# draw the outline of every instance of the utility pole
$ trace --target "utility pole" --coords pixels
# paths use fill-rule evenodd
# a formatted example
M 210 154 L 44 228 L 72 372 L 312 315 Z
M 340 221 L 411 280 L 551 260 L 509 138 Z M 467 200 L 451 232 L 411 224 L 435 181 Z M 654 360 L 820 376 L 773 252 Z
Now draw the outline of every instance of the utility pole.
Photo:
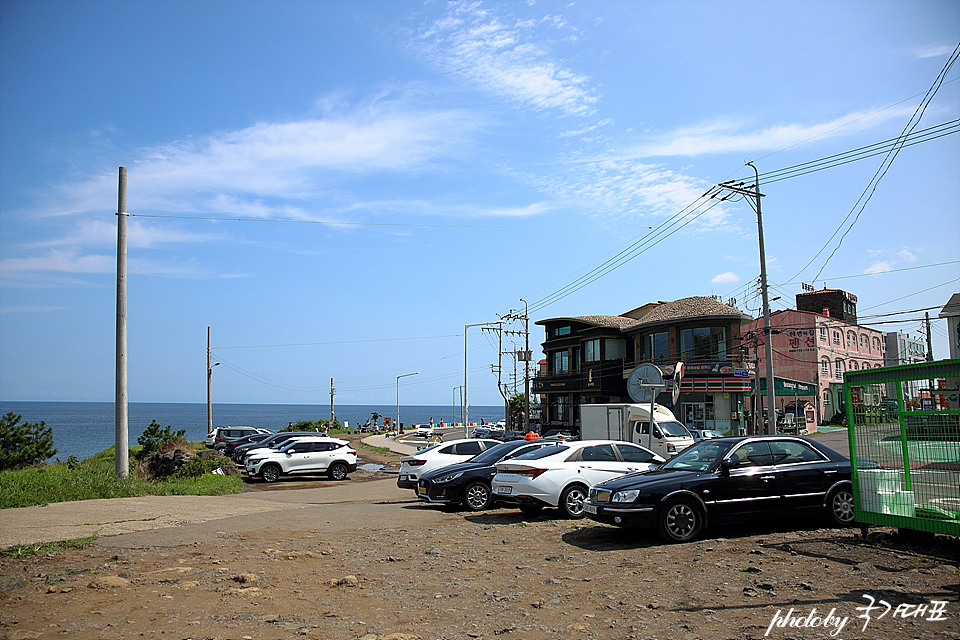
M 126 259 L 127 229 L 126 225 L 127 211 L 127 167 L 119 167 L 118 212 L 117 277 L 116 334 L 116 380 L 115 403 L 115 472 L 117 477 L 126 479 L 129 475 L 127 359 L 127 268 Z
M 335 393 L 334 384 L 334 378 L 331 378 L 330 383 L 330 417 L 331 427 L 332 429 L 332 424 L 335 419 L 334 404 L 334 397 Z
M 208 325 L 207 332 L 206 368 L 207 378 L 207 433 L 212 433 L 212 400 L 211 396 L 212 378 L 211 353 L 211 329 Z
M 529 322 L 528 303 L 523 299 L 519 300 L 525 304 L 524 322 L 525 344 L 524 356 L 523 360 L 524 364 L 524 396 L 525 400 L 524 415 L 524 432 L 528 433 L 530 429 L 529 427 L 530 405 L 529 365 L 531 358 L 531 353 L 529 347 Z
M 732 181 L 720 183 L 719 187 L 742 195 L 754 198 L 758 224 L 760 265 L 761 291 L 763 310 L 763 325 L 767 395 L 767 401 L 764 406 L 767 419 L 767 425 L 766 432 L 771 435 L 776 434 L 775 400 L 776 396 L 773 368 L 772 347 L 770 321 L 770 312 L 765 254 L 764 237 L 762 225 L 761 200 L 763 196 L 759 188 L 759 174 L 757 169 L 751 161 L 746 164 L 755 170 L 755 182 L 751 189 L 749 185 L 745 189 L 742 181 L 736 184 Z

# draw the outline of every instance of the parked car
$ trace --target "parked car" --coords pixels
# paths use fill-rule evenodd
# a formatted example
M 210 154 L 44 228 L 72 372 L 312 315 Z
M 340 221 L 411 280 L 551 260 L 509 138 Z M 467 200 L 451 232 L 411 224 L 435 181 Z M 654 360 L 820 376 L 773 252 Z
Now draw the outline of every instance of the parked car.
M 246 456 L 254 450 L 263 449 L 277 449 L 292 439 L 299 436 L 317 437 L 321 436 L 320 432 L 278 432 L 280 433 L 271 434 L 263 440 L 236 446 L 231 457 L 234 463 L 239 465 L 244 466 Z
M 293 475 L 326 473 L 331 480 L 341 480 L 357 469 L 357 454 L 348 441 L 328 437 L 308 436 L 300 436 L 291 440 L 279 449 L 256 453 L 247 457 L 245 467 L 248 477 L 258 477 L 267 482 L 275 482 L 283 474 Z
M 461 439 L 443 443 L 439 443 L 425 448 L 412 455 L 401 458 L 397 484 L 399 488 L 414 489 L 418 486 L 419 476 L 429 470 L 465 461 L 482 452 L 500 443 L 496 440 L 484 439 Z
M 497 463 L 497 473 L 491 482 L 495 499 L 518 506 L 525 513 L 536 513 L 545 506 L 558 507 L 564 516 L 570 518 L 582 518 L 589 488 L 594 484 L 629 473 L 651 469 L 664 462 L 663 458 L 646 448 L 622 441 L 599 440 L 564 442 L 549 440 L 551 445 L 509 460 Z
M 222 450 L 223 455 L 231 459 L 237 447 L 247 444 L 255 444 L 264 440 L 275 434 L 269 433 L 261 433 L 245 436 L 238 439 L 226 442 L 226 443 Z
M 416 426 L 415 435 L 418 436 L 428 438 L 432 437 L 434 434 L 434 427 L 429 424 L 420 424 Z
M 216 427 L 206 436 L 205 443 L 206 447 L 222 450 L 227 442 L 251 435 L 265 433 L 269 434 L 271 431 L 264 429 L 247 426 L 229 426 L 227 427 Z
M 543 438 L 550 438 L 560 440 L 576 440 L 578 439 L 571 431 L 567 430 L 555 429 L 551 429 L 546 432 L 543 436 Z
M 693 438 L 695 443 L 705 439 L 719 438 L 724 436 L 721 432 L 713 430 L 688 429 Z
M 490 436 L 500 441 L 505 442 L 515 440 L 521 440 L 525 438 L 525 433 L 521 431 L 512 430 L 510 431 L 506 431 L 494 433 Z
M 727 520 L 750 522 L 756 517 L 796 511 L 802 509 L 825 512 L 836 527 L 850 525 L 854 520 L 850 462 L 841 454 L 813 440 L 795 436 L 746 436 L 704 440 L 682 452 L 658 469 L 602 482 L 591 488 L 586 513 L 592 520 L 622 527 L 654 527 L 667 542 L 684 542 L 695 539 L 708 525 Z
M 431 470 L 420 474 L 416 492 L 419 499 L 430 503 L 441 504 L 460 504 L 472 511 L 479 511 L 487 508 L 494 502 L 491 486 L 491 481 L 497 471 L 495 463 L 518 456 L 548 445 L 542 441 L 530 442 L 519 440 L 497 444 L 467 461 Z

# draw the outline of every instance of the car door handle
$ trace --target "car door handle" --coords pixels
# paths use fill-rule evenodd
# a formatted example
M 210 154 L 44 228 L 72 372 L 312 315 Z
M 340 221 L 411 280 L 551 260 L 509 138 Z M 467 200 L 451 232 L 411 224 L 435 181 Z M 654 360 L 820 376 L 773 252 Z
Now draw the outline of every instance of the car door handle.
M 836 470 L 825 470 L 824 473 L 827 474 L 835 474 L 839 472 Z
M 776 476 L 772 475 L 768 476 L 762 476 L 760 479 L 764 481 L 767 481 L 775 479 Z

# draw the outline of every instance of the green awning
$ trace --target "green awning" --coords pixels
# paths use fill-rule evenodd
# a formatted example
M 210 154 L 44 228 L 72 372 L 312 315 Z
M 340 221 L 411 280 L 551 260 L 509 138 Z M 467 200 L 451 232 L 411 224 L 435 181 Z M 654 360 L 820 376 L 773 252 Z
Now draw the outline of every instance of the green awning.
M 775 377 L 775 392 L 776 396 L 817 396 L 818 393 L 816 385 L 783 378 Z M 761 377 L 759 380 L 759 386 L 761 395 L 766 396 L 766 378 Z

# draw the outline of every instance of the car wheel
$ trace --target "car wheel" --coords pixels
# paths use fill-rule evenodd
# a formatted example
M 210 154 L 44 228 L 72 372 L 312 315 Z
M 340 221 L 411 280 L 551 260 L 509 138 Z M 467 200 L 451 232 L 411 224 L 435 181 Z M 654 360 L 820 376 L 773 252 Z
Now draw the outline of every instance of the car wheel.
M 281 474 L 281 469 L 277 465 L 269 464 L 271 465 L 266 465 L 261 469 L 260 474 L 261 478 L 266 482 L 271 483 L 277 481 Z
M 519 506 L 521 512 L 527 515 L 534 515 L 539 514 L 542 509 L 543 509 L 543 505 L 537 504 L 523 504 Z
M 832 523 L 838 527 L 846 527 L 852 525 L 855 519 L 854 506 L 854 499 L 851 491 L 849 487 L 841 487 L 834 490 L 829 496 L 827 503 L 828 514 Z
M 490 487 L 482 482 L 473 482 L 464 489 L 462 500 L 464 506 L 471 511 L 480 511 L 488 508 L 492 501 L 492 496 Z
M 666 504 L 660 511 L 657 522 L 658 531 L 663 538 L 669 542 L 687 542 L 696 538 L 703 529 L 703 517 L 699 509 L 690 501 L 683 499 L 677 499 Z
M 560 495 L 559 506 L 561 511 L 565 517 L 573 519 L 584 518 L 584 504 L 587 499 L 587 489 L 580 485 L 572 485 L 564 490 Z
M 336 480 L 338 481 L 346 479 L 349 471 L 347 465 L 341 462 L 336 462 L 329 467 L 328 475 L 331 480 Z

